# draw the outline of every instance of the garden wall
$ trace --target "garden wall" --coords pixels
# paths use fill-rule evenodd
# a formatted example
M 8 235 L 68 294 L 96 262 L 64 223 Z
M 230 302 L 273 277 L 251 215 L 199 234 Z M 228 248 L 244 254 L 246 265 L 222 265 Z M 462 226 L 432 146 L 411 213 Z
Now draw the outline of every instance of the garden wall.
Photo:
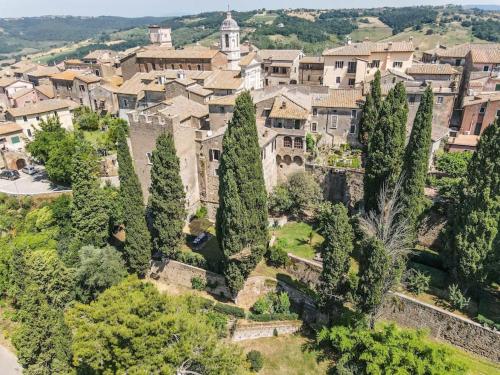
M 454 345 L 497 362 L 500 362 L 500 333 L 484 327 L 477 323 L 461 317 L 439 308 L 422 302 L 408 296 L 398 293 L 392 293 L 392 297 L 388 298 L 382 309 L 381 319 L 393 321 L 403 326 L 420 329 L 430 329 L 430 335 L 435 338 L 448 342 Z
M 192 286 L 191 279 L 196 276 L 204 280 L 209 284 L 218 285 L 214 288 L 208 290 L 211 294 L 229 296 L 230 294 L 228 288 L 226 287 L 224 277 L 209 271 L 189 265 L 173 260 L 167 260 L 163 261 L 152 261 L 148 277 L 156 280 L 191 288 Z
M 286 271 L 295 278 L 300 281 L 314 288 L 319 281 L 319 277 L 322 269 L 321 263 L 304 259 L 296 256 L 288 252 L 288 257 L 290 261 L 286 267 Z
M 290 321 L 260 322 L 241 322 L 239 321 L 235 324 L 232 336 L 232 341 L 240 341 L 268 337 L 272 337 L 276 335 L 292 334 L 300 330 L 303 322 L 299 320 L 292 320 Z

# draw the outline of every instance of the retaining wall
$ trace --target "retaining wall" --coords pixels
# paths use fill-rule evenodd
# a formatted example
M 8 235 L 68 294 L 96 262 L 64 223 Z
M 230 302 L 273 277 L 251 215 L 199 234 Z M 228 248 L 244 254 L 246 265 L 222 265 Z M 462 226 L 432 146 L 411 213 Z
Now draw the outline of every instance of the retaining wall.
M 300 330 L 303 322 L 299 320 L 292 320 L 290 321 L 258 322 L 242 322 L 238 321 L 235 325 L 232 337 L 232 341 L 240 341 L 268 337 L 272 337 L 276 335 L 292 334 Z

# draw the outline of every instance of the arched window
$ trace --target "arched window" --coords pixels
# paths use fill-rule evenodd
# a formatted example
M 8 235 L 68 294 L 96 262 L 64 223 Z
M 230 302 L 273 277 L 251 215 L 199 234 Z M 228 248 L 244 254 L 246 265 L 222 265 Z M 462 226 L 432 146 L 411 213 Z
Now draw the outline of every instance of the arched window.
M 302 138 L 298 137 L 297 136 L 294 140 L 294 148 L 303 149 L 303 142 Z
M 284 147 L 292 148 L 292 138 L 290 137 L 284 137 L 283 142 Z
M 225 42 L 226 48 L 229 48 L 229 35 L 227 34 L 225 34 Z
M 293 161 L 296 165 L 301 166 L 302 166 L 303 162 L 302 158 L 298 156 L 295 156 L 293 159 Z

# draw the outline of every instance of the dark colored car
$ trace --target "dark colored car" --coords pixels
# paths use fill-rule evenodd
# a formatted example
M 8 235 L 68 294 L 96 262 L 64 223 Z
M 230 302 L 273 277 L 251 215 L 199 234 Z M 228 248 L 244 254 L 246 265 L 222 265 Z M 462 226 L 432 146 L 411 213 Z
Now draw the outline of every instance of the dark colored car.
M 7 169 L 0 172 L 0 179 L 13 180 L 20 178 L 20 175 L 18 171 L 16 170 Z

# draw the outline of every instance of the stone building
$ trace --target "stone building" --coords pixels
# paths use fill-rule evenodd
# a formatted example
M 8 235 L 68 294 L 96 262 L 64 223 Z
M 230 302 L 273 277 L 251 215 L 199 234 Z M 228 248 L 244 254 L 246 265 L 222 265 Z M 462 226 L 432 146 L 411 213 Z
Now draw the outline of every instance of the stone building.
M 227 55 L 228 65 L 228 69 L 232 70 L 236 70 L 240 69 L 241 52 L 240 47 L 240 29 L 236 21 L 232 18 L 230 10 L 229 12 L 228 10 L 226 18 L 222 23 L 220 29 L 221 36 L 220 43 L 220 51 Z
M 80 75 L 84 71 L 74 70 L 64 70 L 66 71 L 51 75 L 50 80 L 54 89 L 55 97 L 59 99 L 71 99 L 74 94 L 74 81 L 76 76 Z
M 449 64 L 457 67 L 464 66 L 467 54 L 472 50 L 478 51 L 487 50 L 497 50 L 500 48 L 500 44 L 484 43 L 467 43 L 465 44 L 450 46 L 438 45 L 436 48 L 423 52 L 422 61 L 425 63 L 432 63 Z
M 380 70 L 382 73 L 391 68 L 398 71 L 405 72 L 407 68 L 411 67 L 413 62 L 414 47 L 411 41 L 407 42 L 404 41 L 400 42 L 382 42 L 376 43 L 372 42 L 350 43 L 344 46 L 324 51 L 323 53 L 324 61 L 324 71 L 323 84 L 332 88 L 355 88 L 359 87 L 366 81 L 373 77 L 376 71 Z
M 140 180 L 146 200 L 149 194 L 151 163 L 151 154 L 154 149 L 156 140 L 159 134 L 166 131 L 170 133 L 173 137 L 180 162 L 181 177 L 186 193 L 186 208 L 190 216 L 202 205 L 207 206 L 209 217 L 214 218 L 216 209 L 218 205 L 218 172 L 219 162 L 222 151 L 222 140 L 227 127 L 225 123 L 220 126 L 212 126 L 217 123 L 209 109 L 211 105 L 204 105 L 182 96 L 177 96 L 154 106 L 141 110 L 130 111 L 129 115 L 131 147 L 136 170 Z M 271 191 L 277 182 L 275 133 L 271 130 L 260 127 L 258 129 L 266 188 Z
M 21 92 L 26 92 L 26 90 L 31 90 L 35 86 L 30 82 L 13 77 L 5 77 L 0 79 L 0 107 L 5 108 L 15 107 L 15 96 Z
M 263 49 L 258 51 L 258 56 L 261 57 L 264 77 L 264 86 L 272 86 L 292 84 L 297 84 L 299 80 L 299 61 L 304 55 L 301 50 L 267 50 Z
M 150 43 L 164 46 L 162 47 L 172 48 L 173 46 L 171 34 L 171 29 L 162 27 L 158 25 L 152 25 L 148 26 L 149 32 Z
M 323 85 L 324 63 L 324 58 L 315 56 L 305 56 L 300 60 L 299 65 L 299 79 L 298 83 L 302 85 Z
M 491 93 L 482 93 L 477 95 L 465 97 L 463 104 L 463 112 L 461 124 L 459 132 L 460 134 L 469 135 L 474 135 L 478 136 L 482 134 L 487 127 L 493 123 L 496 119 L 500 117 L 500 92 L 495 92 Z

